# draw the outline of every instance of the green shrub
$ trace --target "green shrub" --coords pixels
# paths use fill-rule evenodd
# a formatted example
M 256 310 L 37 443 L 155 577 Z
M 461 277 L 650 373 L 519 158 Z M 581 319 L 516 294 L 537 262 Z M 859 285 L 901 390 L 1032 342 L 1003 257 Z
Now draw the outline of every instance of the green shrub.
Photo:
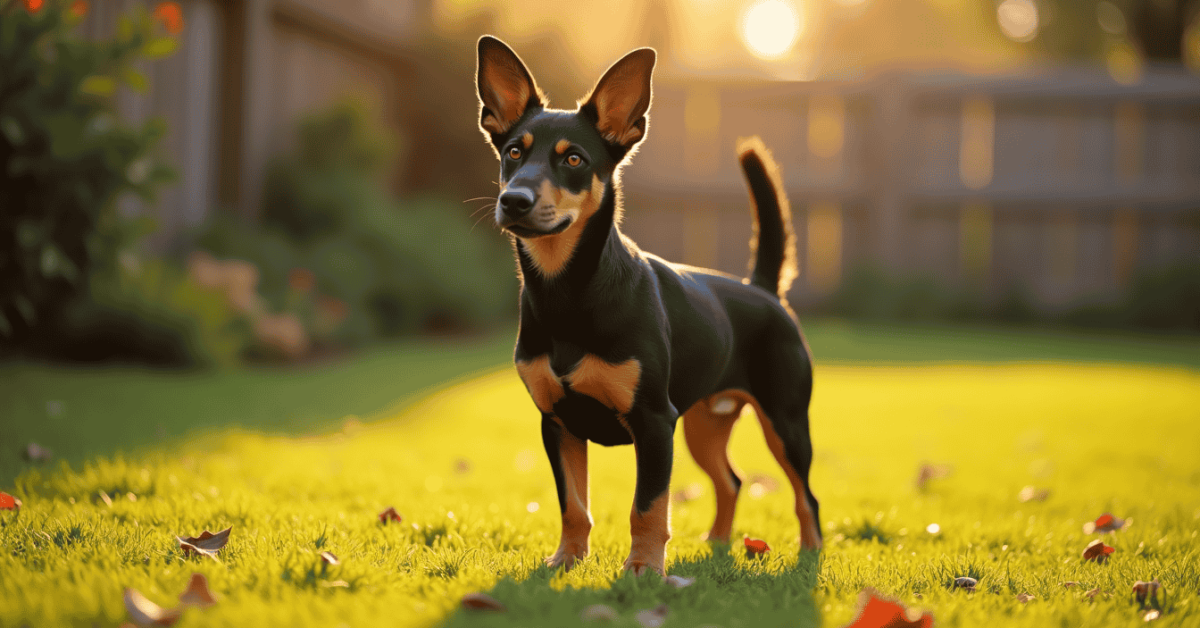
M 394 200 L 384 185 L 391 145 L 383 131 L 372 126 L 365 111 L 359 105 L 344 102 L 300 122 L 296 152 L 272 165 L 266 178 L 261 222 L 253 226 L 226 215 L 213 218 L 197 239 L 196 246 L 219 257 L 243 259 L 255 264 L 261 272 L 260 292 L 272 311 L 288 309 L 289 275 L 297 268 L 312 271 L 317 292 L 347 304 L 347 317 L 333 333 L 340 344 L 359 345 L 377 338 L 422 332 L 480 328 L 515 315 L 516 283 L 511 255 L 505 242 L 486 229 L 474 230 L 462 206 L 433 199 Z
M 64 0 L 50 0 L 32 15 L 12 0 L 0 0 L 0 189 L 4 190 L 0 218 L 0 346 L 16 344 L 17 338 L 35 344 L 56 333 L 55 326 L 75 300 L 86 297 L 94 276 L 116 277 L 118 256 L 145 230 L 118 215 L 115 206 L 119 196 L 132 193 L 148 199 L 171 174 L 152 154 L 165 129 L 160 120 L 133 127 L 118 122 L 111 97 L 119 81 L 143 90 L 147 81 L 134 67 L 134 62 L 171 54 L 176 41 L 159 35 L 154 21 L 144 10 L 123 20 L 114 40 L 101 41 L 85 40 L 73 29 L 79 20 Z

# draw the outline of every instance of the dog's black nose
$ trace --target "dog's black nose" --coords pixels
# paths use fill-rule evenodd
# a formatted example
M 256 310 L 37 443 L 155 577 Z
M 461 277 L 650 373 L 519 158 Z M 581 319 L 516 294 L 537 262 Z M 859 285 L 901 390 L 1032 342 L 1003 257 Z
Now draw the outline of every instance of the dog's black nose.
M 499 197 L 499 201 L 501 208 L 505 214 L 513 218 L 519 218 L 529 213 L 534 204 L 534 195 L 532 191 L 526 188 L 509 188 Z

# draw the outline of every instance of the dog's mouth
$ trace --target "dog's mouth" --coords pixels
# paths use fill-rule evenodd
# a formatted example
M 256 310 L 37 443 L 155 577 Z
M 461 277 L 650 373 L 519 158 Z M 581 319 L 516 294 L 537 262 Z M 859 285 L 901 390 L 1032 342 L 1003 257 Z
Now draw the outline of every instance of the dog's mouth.
M 567 229 L 573 221 L 570 215 L 564 216 L 561 221 L 553 227 L 549 229 L 542 229 L 516 223 L 503 225 L 502 227 L 520 238 L 530 239 L 553 235 L 561 233 Z

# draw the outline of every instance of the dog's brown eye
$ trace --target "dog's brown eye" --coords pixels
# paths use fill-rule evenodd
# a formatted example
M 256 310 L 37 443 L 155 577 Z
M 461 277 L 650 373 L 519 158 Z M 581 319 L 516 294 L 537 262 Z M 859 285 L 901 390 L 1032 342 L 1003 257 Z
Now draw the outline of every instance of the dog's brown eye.
M 575 167 L 579 166 L 583 162 L 580 156 L 576 154 L 570 154 L 566 159 L 566 163 L 570 166 Z
M 515 160 L 518 159 L 522 156 L 522 150 L 518 147 L 512 147 L 509 151 L 509 157 Z

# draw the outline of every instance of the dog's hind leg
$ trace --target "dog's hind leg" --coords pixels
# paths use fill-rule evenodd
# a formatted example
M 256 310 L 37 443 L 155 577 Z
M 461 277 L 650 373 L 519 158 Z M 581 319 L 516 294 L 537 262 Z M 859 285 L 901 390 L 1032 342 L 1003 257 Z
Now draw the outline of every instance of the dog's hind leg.
M 560 545 L 555 554 L 545 560 L 546 564 L 552 567 L 561 566 L 568 570 L 574 566 L 575 562 L 585 557 L 589 551 L 589 536 L 592 525 L 589 509 L 587 450 L 587 442 L 570 433 L 556 417 L 545 415 L 543 419 L 543 439 L 555 479 L 562 516 L 562 531 Z
M 716 514 L 714 522 L 706 538 L 712 541 L 729 542 L 738 495 L 742 483 L 729 461 L 727 447 L 731 432 L 744 404 L 742 400 L 730 395 L 716 394 L 701 400 L 686 412 L 683 418 L 685 439 L 691 455 L 712 480 L 716 499 Z

